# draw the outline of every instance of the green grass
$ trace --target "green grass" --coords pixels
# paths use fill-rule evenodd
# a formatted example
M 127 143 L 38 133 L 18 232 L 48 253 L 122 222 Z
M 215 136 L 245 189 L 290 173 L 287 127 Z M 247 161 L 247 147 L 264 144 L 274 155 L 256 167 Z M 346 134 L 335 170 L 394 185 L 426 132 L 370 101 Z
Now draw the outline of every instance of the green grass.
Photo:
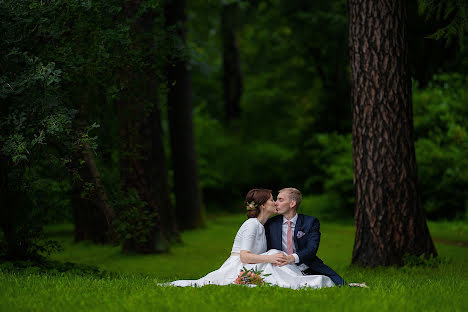
M 464 245 L 457 245 L 457 242 L 466 242 L 466 228 L 464 224 L 438 223 L 428 223 L 435 240 L 442 264 L 413 267 L 365 269 L 350 266 L 354 235 L 353 225 L 322 222 L 322 237 L 319 256 L 348 281 L 366 282 L 371 289 L 351 288 L 347 287 L 315 290 L 292 290 L 275 287 L 250 288 L 239 286 L 207 286 L 199 288 L 160 287 L 156 283 L 176 279 L 194 279 L 218 268 L 229 255 L 234 236 L 238 227 L 245 219 L 241 216 L 220 216 L 211 218 L 206 229 L 186 232 L 182 236 L 184 243 L 174 247 L 169 254 L 157 255 L 123 255 L 119 247 L 99 246 L 88 243 L 72 243 L 70 225 L 55 226 L 48 229 L 50 236 L 60 240 L 65 248 L 64 252 L 52 256 L 53 260 L 68 261 L 97 266 L 104 270 L 124 273 L 118 277 L 104 279 L 71 275 L 41 275 L 27 272 L 15 274 L 0 273 L 0 311 L 68 311 L 81 310 L 102 311 L 112 310 L 175 311 L 238 311 L 242 310 L 307 311 L 317 310 L 336 311 L 396 311 L 400 310 L 429 311 L 463 311 L 468 305 L 466 291 L 468 284 L 468 248 Z

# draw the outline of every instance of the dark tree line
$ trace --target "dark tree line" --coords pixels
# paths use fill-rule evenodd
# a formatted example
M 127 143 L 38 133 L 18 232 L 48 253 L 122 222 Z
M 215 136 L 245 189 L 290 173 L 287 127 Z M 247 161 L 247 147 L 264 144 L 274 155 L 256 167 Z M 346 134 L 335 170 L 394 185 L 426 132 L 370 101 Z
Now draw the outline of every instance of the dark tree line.
M 6 35 L 0 46 L 1 115 L 0 186 L 0 225 L 5 239 L 0 245 L 9 258 L 28 258 L 54 247 L 40 242 L 43 210 L 30 193 L 39 176 L 68 177 L 71 187 L 68 194 L 73 210 L 76 240 L 92 240 L 98 243 L 121 242 L 124 251 L 144 253 L 166 252 L 171 241 L 179 239 L 179 231 L 204 226 L 205 218 L 199 178 L 193 119 L 193 82 L 190 74 L 191 58 L 187 44 L 187 5 L 195 5 L 184 0 L 94 1 L 91 7 L 81 1 L 35 2 L 31 5 L 11 0 L 0 3 L 1 31 Z M 439 67 L 424 68 L 424 62 L 409 65 L 410 47 L 418 45 L 408 40 L 419 35 L 410 29 L 406 1 L 348 1 L 349 17 L 344 1 L 275 1 L 271 9 L 258 1 L 208 1 L 206 5 L 214 8 L 220 64 L 220 93 L 226 127 L 245 124 L 247 129 L 235 129 L 242 149 L 260 157 L 269 156 L 271 144 L 257 151 L 242 145 L 251 134 L 250 125 L 264 123 L 273 116 L 285 117 L 275 121 L 275 127 L 255 127 L 255 139 L 274 136 L 286 142 L 279 154 L 288 154 L 294 145 L 300 145 L 288 161 L 296 175 L 284 176 L 302 184 L 312 173 L 304 169 L 311 160 L 306 150 L 316 143 L 316 132 L 348 133 L 351 120 L 346 105 L 351 97 L 355 199 L 356 240 L 353 253 L 353 263 L 369 266 L 402 264 L 404 255 L 437 255 L 427 227 L 418 189 L 413 126 L 410 69 L 423 85 Z M 242 70 L 261 76 L 257 87 L 265 93 L 264 99 L 253 90 L 243 95 L 244 86 Z M 246 95 L 259 104 L 248 112 L 255 122 L 250 123 L 240 108 Z M 347 79 L 346 30 L 347 17 L 349 21 L 349 42 L 351 81 Z M 261 180 L 256 172 L 248 173 L 252 181 L 279 184 L 282 177 Z M 249 35 L 256 45 L 246 53 L 241 45 Z M 321 92 L 318 97 L 310 96 L 304 89 L 315 89 Z M 284 99 L 299 103 L 291 109 L 282 104 Z M 249 53 L 256 54 L 245 67 L 242 60 Z M 283 87 L 300 95 L 284 94 Z M 308 185 L 316 186 L 317 181 L 309 178 Z M 448 5 L 459 5 L 458 1 L 447 0 Z M 428 5 L 425 10 L 433 13 L 435 9 Z M 327 22 L 330 29 L 323 29 L 323 21 Z M 411 15 L 417 11 L 412 2 Z M 461 20 L 457 12 L 453 20 Z
M 2 45 L 2 67 L 6 73 L 2 81 L 18 74 L 18 67 L 12 66 L 11 51 L 22 49 L 43 62 L 55 62 L 63 71 L 63 77 L 56 75 L 56 95 L 64 100 L 63 104 L 48 103 L 53 111 L 55 105 L 62 105 L 72 112 L 64 122 L 69 128 L 60 128 L 65 136 L 61 142 L 39 141 L 45 148 L 37 151 L 37 157 L 52 157 L 58 161 L 58 165 L 69 172 L 71 204 L 74 212 L 75 240 L 92 240 L 99 243 L 122 242 L 124 251 L 147 253 L 167 251 L 170 241 L 179 239 L 179 230 L 204 226 L 203 207 L 201 202 L 193 138 L 192 111 L 188 72 L 186 68 L 184 23 L 185 7 L 176 1 L 166 1 L 165 8 L 152 1 L 127 2 L 113 1 L 96 1 L 91 9 L 80 2 L 37 3 L 33 11 L 6 1 L 2 6 L 2 19 L 8 36 Z M 31 222 L 17 214 L 26 211 L 33 217 L 25 183 L 29 169 L 43 165 L 27 155 L 33 150 L 18 150 L 18 144 L 29 144 L 7 140 L 13 136 L 8 120 L 40 124 L 51 115 L 44 109 L 44 116 L 33 115 L 38 103 L 29 103 L 28 99 L 41 90 L 42 85 L 12 93 L 1 93 L 6 105 L 2 107 L 2 143 L 12 149 L 1 151 L 2 167 L 2 231 L 5 238 L 5 255 L 9 258 L 27 258 L 41 250 L 35 247 L 36 238 L 25 242 L 27 235 L 38 237 L 42 221 L 38 219 L 38 234 L 25 233 L 24 227 L 31 226 Z M 172 164 L 174 168 L 177 216 L 170 198 L 169 179 L 162 123 L 161 104 L 168 103 Z M 96 144 L 99 139 L 91 134 L 97 126 L 91 124 L 97 120 L 105 131 L 97 131 L 105 138 L 102 152 Z M 19 102 L 30 114 L 29 119 L 22 118 L 14 105 Z M 38 144 L 34 128 L 29 134 L 34 144 Z M 169 87 L 169 96 L 165 101 L 164 84 Z M 24 204 L 12 201 L 14 197 L 24 198 Z M 52 100 L 50 95 L 45 95 L 40 101 Z M 30 76 L 17 84 L 28 83 Z M 13 80 L 9 80 L 11 87 L 15 87 Z M 112 157 L 117 153 L 118 162 Z M 77 136 L 70 136 L 72 130 Z M 61 28 L 67 31 L 56 31 Z

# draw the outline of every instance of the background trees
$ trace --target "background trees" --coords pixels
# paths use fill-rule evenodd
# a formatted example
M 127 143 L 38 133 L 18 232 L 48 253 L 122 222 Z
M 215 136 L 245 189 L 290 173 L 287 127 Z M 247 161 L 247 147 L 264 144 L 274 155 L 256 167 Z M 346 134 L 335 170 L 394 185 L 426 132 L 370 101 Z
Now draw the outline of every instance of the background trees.
M 1 3 L 1 31 L 7 35 L 1 40 L 0 108 L 2 193 L 2 250 L 14 249 L 22 228 L 39 229 L 41 224 L 76 221 L 77 238 L 120 243 L 130 250 L 147 252 L 166 249 L 167 241 L 178 238 L 178 228 L 191 228 L 203 225 L 203 206 L 209 212 L 240 212 L 243 197 L 248 189 L 261 186 L 276 189 L 294 185 L 304 192 L 303 212 L 325 219 L 351 219 L 354 209 L 351 131 L 351 101 L 348 53 L 348 18 L 347 1 L 192 1 L 185 4 L 186 25 L 183 12 L 170 11 L 178 1 L 62 1 L 25 3 L 9 0 Z M 417 2 L 408 5 L 408 69 L 404 92 L 406 97 L 413 95 L 415 154 L 421 194 L 421 204 L 429 218 L 466 218 L 468 177 L 466 127 L 466 51 L 458 48 L 466 42 L 466 34 L 449 42 L 426 38 L 456 16 L 454 9 L 444 18 L 428 20 L 418 12 Z M 227 126 L 225 97 L 231 90 L 234 95 L 232 103 L 232 126 Z M 20 235 L 31 238 L 44 247 L 29 230 Z M 38 227 L 31 227 L 32 220 L 39 221 Z M 176 220 L 174 207 L 180 214 Z
M 165 13 L 166 25 L 174 53 L 168 57 L 167 63 L 168 95 L 167 100 L 172 162 L 174 173 L 174 187 L 176 206 L 176 214 L 177 222 L 181 229 L 193 229 L 204 226 L 204 208 L 201 201 L 201 195 L 199 186 L 198 169 L 194 143 L 193 124 L 192 119 L 193 109 L 191 96 L 190 77 L 188 69 L 188 57 L 186 47 L 186 6 L 185 1 L 168 0 L 165 7 Z

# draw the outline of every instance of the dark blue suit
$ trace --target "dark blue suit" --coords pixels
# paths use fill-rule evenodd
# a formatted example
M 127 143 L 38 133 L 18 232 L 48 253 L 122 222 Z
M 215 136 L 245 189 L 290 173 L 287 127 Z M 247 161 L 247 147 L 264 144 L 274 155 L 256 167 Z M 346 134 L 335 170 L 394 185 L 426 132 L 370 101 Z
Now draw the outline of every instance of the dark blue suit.
M 305 263 L 309 268 L 303 272 L 309 275 L 325 275 L 331 278 L 335 285 L 344 285 L 345 283 L 342 277 L 329 267 L 323 263 L 321 259 L 316 256 L 319 247 L 320 239 L 320 224 L 318 219 L 314 217 L 298 214 L 298 216 L 293 236 L 294 243 L 296 247 L 296 253 L 300 259 L 298 264 Z M 273 249 L 282 250 L 282 231 L 283 215 L 277 215 L 277 216 L 270 218 L 265 225 L 265 229 L 268 249 Z M 305 233 L 301 238 L 296 238 L 299 231 Z

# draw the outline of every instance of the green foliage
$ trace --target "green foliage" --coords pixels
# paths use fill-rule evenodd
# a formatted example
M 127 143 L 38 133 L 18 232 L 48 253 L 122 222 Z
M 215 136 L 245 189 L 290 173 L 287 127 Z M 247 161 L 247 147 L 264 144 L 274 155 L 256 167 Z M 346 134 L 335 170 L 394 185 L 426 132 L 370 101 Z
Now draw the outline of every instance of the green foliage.
M 287 182 L 282 177 L 292 156 L 287 147 L 277 142 L 261 140 L 255 140 L 255 138 L 243 138 L 223 128 L 222 124 L 217 120 L 200 111 L 196 111 L 194 116 L 195 132 L 197 146 L 200 183 L 203 190 L 209 194 L 207 200 L 221 204 L 228 210 L 238 211 L 242 206 L 240 198 L 244 197 L 244 191 L 249 189 L 254 185 L 273 187 Z M 237 199 L 232 203 L 233 198 Z
M 117 216 L 112 225 L 112 229 L 116 233 L 116 237 L 119 242 L 123 242 L 127 240 L 131 240 L 137 244 L 143 244 L 151 239 L 151 236 L 157 223 L 156 224 L 157 213 L 155 212 L 148 211 L 147 207 L 147 203 L 143 201 L 139 198 L 138 193 L 135 189 L 131 189 L 125 194 L 121 193 L 112 195 L 112 204 L 116 212 Z
M 0 241 L 0 259 L 19 259 L 41 261 L 55 252 L 63 250 L 57 241 L 47 239 L 43 232 L 42 226 L 44 222 L 42 219 L 42 214 L 36 209 L 32 211 L 30 209 L 24 210 L 20 208 L 24 214 L 20 216 L 17 216 L 23 218 L 16 223 L 9 226 L 14 226 L 15 243 L 7 239 Z M 12 248 L 16 248 L 14 253 L 11 252 Z M 17 246 L 12 247 L 12 243 Z
M 31 9 L 27 1 L 0 1 L 1 32 L 5 35 L 0 44 L 0 98 L 2 102 L 0 109 L 0 150 L 2 193 L 1 225 L 5 239 L 1 253 L 9 258 L 36 259 L 59 249 L 57 243 L 45 240 L 42 234 L 42 225 L 45 221 L 44 210 L 50 203 L 40 206 L 43 202 L 33 196 L 41 188 L 41 184 L 37 179 L 37 173 L 43 171 L 41 167 L 49 166 L 54 167 L 72 144 L 72 122 L 77 111 L 64 103 L 62 95 L 62 71 L 53 60 L 43 57 L 41 51 L 35 44 L 42 40 L 40 30 L 45 23 L 46 12 L 40 8 Z M 46 173 L 43 178 L 51 176 Z
M 347 207 L 342 198 L 340 194 L 341 193 L 332 192 L 328 193 L 324 193 L 319 195 L 307 195 L 303 197 L 298 213 L 314 216 L 322 220 L 328 221 L 347 220 L 352 216 L 352 207 Z
M 418 166 L 419 183 L 422 194 L 423 204 L 430 218 L 465 218 L 468 207 L 468 195 L 465 191 L 468 187 L 468 127 L 466 121 L 468 114 L 468 79 L 458 74 L 436 76 L 428 88 L 421 90 L 415 87 L 414 93 L 414 121 L 416 140 L 416 155 Z
M 309 177 L 305 183 L 305 188 L 309 189 L 318 184 L 323 186 L 323 191 L 330 198 L 330 202 L 337 203 L 337 205 L 330 208 L 329 214 L 337 216 L 352 216 L 354 208 L 353 170 L 352 159 L 352 147 L 350 134 L 344 135 L 333 133 L 327 134 L 317 134 L 310 142 L 310 147 L 306 150 L 308 154 L 313 161 L 315 167 L 319 169 L 319 174 Z
M 440 1 L 432 0 L 418 0 L 419 8 L 419 13 L 426 16 L 427 20 L 443 21 L 446 25 L 438 30 L 429 37 L 438 40 L 442 38 L 447 40 L 447 46 L 453 38 L 457 38 L 461 48 L 464 44 L 464 37 L 468 30 L 468 5 L 466 1 L 462 0 L 444 0 Z
M 439 257 L 433 257 L 432 255 L 428 258 L 426 258 L 424 254 L 417 256 L 413 255 L 405 254 L 403 258 L 403 262 L 405 266 L 409 266 L 415 267 L 413 266 L 428 267 L 437 267 L 445 265 L 450 265 L 451 261 L 445 258 Z
M 0 97 L 2 104 L 0 111 L 0 156 L 7 158 L 5 169 L 8 173 L 8 193 L 14 191 L 29 198 L 28 205 L 17 210 L 15 202 L 7 203 L 9 209 L 21 211 L 23 216 L 19 220 L 4 222 L 16 224 L 18 230 L 33 221 L 32 216 L 41 224 L 71 218 L 69 197 L 71 189 L 70 183 L 81 183 L 80 167 L 84 165 L 83 153 L 89 150 L 95 153 L 98 145 L 102 146 L 102 152 L 108 155 L 119 149 L 118 129 L 116 103 L 124 97 L 131 98 L 143 91 L 138 77 L 132 77 L 129 72 L 144 72 L 149 68 L 156 69 L 157 77 L 163 85 L 164 78 L 161 72 L 174 47 L 165 32 L 162 1 L 150 0 L 135 6 L 139 10 L 130 14 L 121 10 L 131 4 L 115 0 L 107 1 L 25 1 L 7 0 L 0 2 L 0 31 L 6 36 L 0 43 Z M 150 9 L 154 20 L 154 32 L 135 31 L 142 17 L 148 14 Z M 85 181 L 81 196 L 86 198 L 96 187 L 91 183 Z M 133 229 L 133 236 L 144 235 L 145 230 Z M 153 219 L 154 215 L 144 216 L 146 226 L 153 226 L 146 220 Z M 95 155 L 99 163 L 101 155 Z M 96 119 L 103 127 L 99 128 Z
M 15 163 L 31 161 L 42 157 L 48 152 L 43 147 L 48 143 L 56 143 L 64 140 L 64 136 L 69 135 L 72 121 L 76 111 L 60 105 L 60 95 L 58 91 L 60 84 L 60 72 L 52 62 L 44 66 L 37 57 L 30 57 L 27 52 L 20 53 L 16 48 L 11 48 L 10 52 L 2 57 L 2 64 L 5 69 L 0 77 L 0 82 L 4 87 L 0 92 L 4 105 L 2 109 L 3 113 L 0 122 L 1 133 L 0 140 L 2 147 L 1 152 Z M 10 47 L 1 47 L 7 49 Z

